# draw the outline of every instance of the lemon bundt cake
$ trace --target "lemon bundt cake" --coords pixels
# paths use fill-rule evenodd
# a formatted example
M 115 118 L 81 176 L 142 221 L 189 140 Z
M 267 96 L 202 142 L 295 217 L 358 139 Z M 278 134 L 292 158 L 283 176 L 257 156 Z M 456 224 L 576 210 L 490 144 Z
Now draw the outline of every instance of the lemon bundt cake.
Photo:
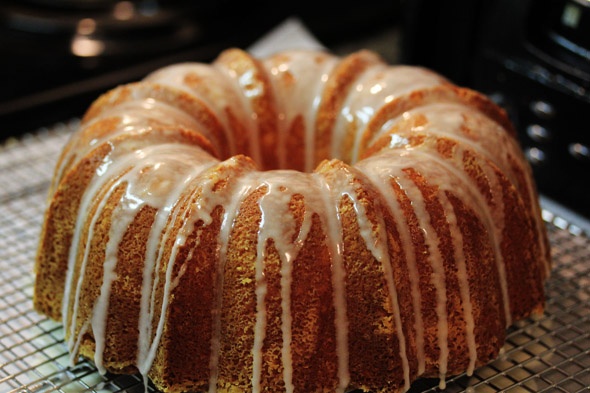
M 178 64 L 156 71 L 140 82 L 121 86 L 100 97 L 89 109 L 59 159 L 52 184 L 36 265 L 35 308 L 62 322 L 72 358 L 90 357 L 101 372 L 140 373 L 164 391 L 340 392 L 356 388 L 378 392 L 405 391 L 419 376 L 440 378 L 473 370 L 498 356 L 507 327 L 515 321 L 543 311 L 543 283 L 550 270 L 549 249 L 531 173 L 504 112 L 479 93 L 456 86 L 435 73 L 416 67 L 387 65 L 375 54 L 365 50 L 340 58 L 324 52 L 290 51 L 259 60 L 236 48 L 224 52 L 211 64 Z

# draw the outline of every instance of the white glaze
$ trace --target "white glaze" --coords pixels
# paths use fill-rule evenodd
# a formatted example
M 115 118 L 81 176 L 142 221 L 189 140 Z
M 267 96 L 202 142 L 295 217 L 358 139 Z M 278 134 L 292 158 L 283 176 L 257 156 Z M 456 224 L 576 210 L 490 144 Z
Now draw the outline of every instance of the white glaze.
M 149 236 L 144 266 L 136 366 L 145 377 L 150 370 L 163 330 L 169 297 L 186 272 L 185 266 L 179 267 L 180 274 L 172 276 L 178 251 L 199 221 L 210 225 L 212 211 L 220 205 L 224 212 L 217 244 L 216 291 L 212 327 L 209 392 L 217 391 L 221 345 L 224 272 L 231 233 L 245 198 L 262 187 L 267 191 L 256 201 L 261 214 L 256 249 L 254 294 L 256 305 L 251 383 L 253 392 L 262 391 L 263 349 L 266 337 L 267 315 L 265 264 L 267 242 L 273 241 L 281 262 L 280 277 L 283 381 L 287 392 L 294 392 L 293 375 L 291 292 L 293 264 L 310 231 L 312 216 L 317 213 L 326 236 L 331 263 L 336 337 L 338 392 L 344 392 L 350 383 L 348 312 L 346 297 L 347 275 L 343 260 L 344 242 L 339 208 L 342 198 L 348 198 L 353 204 L 361 236 L 367 248 L 383 268 L 402 364 L 405 390 L 411 386 L 410 364 L 395 279 L 388 250 L 388 238 L 383 217 L 372 223 L 358 196 L 360 190 L 352 171 L 328 169 L 328 173 L 304 173 L 279 169 L 262 172 L 248 168 L 220 191 L 214 191 L 216 180 L 207 173 L 215 164 L 231 168 L 241 164 L 234 156 L 221 163 L 198 147 L 162 144 L 147 147 L 129 142 L 121 142 L 107 155 L 83 197 L 79 211 L 95 212 L 88 217 L 79 214 L 70 252 L 64 293 L 63 316 L 73 360 L 76 355 L 83 335 L 92 327 L 96 343 L 95 362 L 100 372 L 106 371 L 102 359 L 106 340 L 106 321 L 112 284 L 116 279 L 117 251 L 128 226 L 142 207 L 150 206 L 158 210 Z M 478 217 L 489 232 L 496 259 L 506 319 L 511 321 L 505 267 L 498 245 L 502 236 L 503 208 L 499 183 L 490 167 L 483 167 L 494 194 L 494 206 L 490 209 L 467 174 L 437 153 L 405 146 L 407 139 L 393 136 L 389 148 L 358 162 L 361 137 L 369 121 L 383 105 L 416 89 L 432 87 L 443 82 L 442 78 L 426 70 L 408 67 L 390 67 L 380 64 L 359 75 L 336 118 L 330 147 L 333 158 L 343 158 L 342 142 L 350 126 L 355 128 L 351 164 L 368 178 L 396 225 L 409 274 L 413 310 L 418 376 L 425 371 L 424 326 L 416 254 L 403 212 L 389 184 L 395 180 L 411 201 L 428 249 L 428 260 L 433 272 L 431 282 L 436 291 L 438 366 L 442 387 L 447 372 L 448 354 L 447 287 L 438 234 L 432 224 L 420 190 L 404 173 L 403 168 L 413 167 L 439 187 L 438 198 L 443 207 L 451 233 L 461 300 L 463 304 L 469 363 L 466 371 L 472 374 L 477 358 L 474 319 L 462 238 L 452 206 L 445 195 L 448 190 L 462 200 Z M 338 59 L 326 54 L 315 54 L 317 62 L 312 62 L 305 51 L 294 51 L 283 57 L 264 60 L 274 94 L 277 98 L 279 166 L 288 165 L 287 133 L 297 116 L 303 116 L 306 172 L 311 172 L 314 165 L 315 118 L 323 88 Z M 147 79 L 197 97 L 216 112 L 228 138 L 231 155 L 238 153 L 225 111 L 229 106 L 248 131 L 248 153 L 259 164 L 262 154 L 256 115 L 251 115 L 250 98 L 261 93 L 254 74 L 247 72 L 240 77 L 225 64 L 216 63 L 213 67 L 196 64 L 183 64 L 155 72 Z M 455 160 L 468 148 L 496 163 L 513 180 L 508 159 L 518 155 L 518 147 L 495 122 L 469 135 L 463 134 L 464 113 L 473 111 L 464 105 L 453 103 L 420 107 L 389 120 L 369 144 L 388 134 L 396 123 L 419 112 L 425 114 L 429 124 L 417 131 L 453 139 L 465 146 L 456 149 Z M 207 127 L 179 109 L 152 99 L 139 96 L 107 111 L 83 126 L 88 127 L 107 117 L 119 118 L 119 125 L 108 138 L 92 140 L 85 150 L 109 142 L 113 135 L 145 132 L 156 120 L 166 125 L 197 129 L 209 138 Z M 113 224 L 109 231 L 101 290 L 89 320 L 78 322 L 78 308 L 88 260 L 92 231 L 109 197 L 118 186 L 125 186 L 125 194 L 113 213 Z M 163 260 L 161 244 L 173 236 L 166 223 L 181 220 L 181 225 L 168 261 Z M 303 197 L 304 215 L 299 231 L 288 205 L 295 195 Z M 213 82 L 205 96 L 184 83 L 188 74 Z M 155 308 L 159 276 L 153 274 L 163 263 L 167 266 L 161 310 Z M 506 149 L 500 153 L 488 151 L 486 145 L 499 140 Z M 57 172 L 59 178 L 64 178 L 69 155 Z M 82 230 L 88 221 L 90 230 L 86 238 L 82 238 Z M 79 147 L 74 137 L 70 154 L 76 154 Z M 152 327 L 153 318 L 160 319 L 155 332 Z M 79 278 L 74 283 L 74 269 L 77 263 Z M 83 153 L 78 153 L 71 166 L 78 162 Z M 182 210 L 188 201 L 192 201 L 188 209 Z
M 317 191 L 324 201 L 324 211 L 327 212 L 321 216 L 325 221 L 323 224 L 326 231 L 330 255 L 332 262 L 332 283 L 334 300 L 335 316 L 337 360 L 339 384 L 337 388 L 337 392 L 344 392 L 348 385 L 350 377 L 349 373 L 348 328 L 347 306 L 345 293 L 346 287 L 345 279 L 346 275 L 343 264 L 343 248 L 342 229 L 339 208 L 339 195 L 337 190 L 332 189 L 331 185 L 321 176 L 316 176 L 319 186 Z

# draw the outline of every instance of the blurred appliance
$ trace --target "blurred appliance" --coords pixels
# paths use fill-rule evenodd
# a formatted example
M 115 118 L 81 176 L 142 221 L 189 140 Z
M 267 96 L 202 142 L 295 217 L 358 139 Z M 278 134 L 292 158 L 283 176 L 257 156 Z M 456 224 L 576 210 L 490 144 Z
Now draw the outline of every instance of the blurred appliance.
M 402 31 L 401 61 L 430 67 L 439 71 L 457 83 L 484 92 L 506 109 L 517 127 L 521 144 L 531 164 L 541 193 L 586 217 L 590 217 L 590 0 L 452 0 L 441 2 L 422 0 L 411 0 L 403 3 L 404 21 Z
M 230 46 L 243 47 L 276 24 L 280 17 L 278 11 L 262 13 L 265 1 L 253 4 L 231 0 L 207 1 L 171 0 L 3 0 L 0 6 L 0 83 L 0 135 L 2 139 L 81 115 L 92 99 L 115 85 L 139 79 L 152 70 L 173 62 L 188 61 L 209 61 L 222 50 Z M 245 16 L 250 23 L 246 25 L 242 22 Z

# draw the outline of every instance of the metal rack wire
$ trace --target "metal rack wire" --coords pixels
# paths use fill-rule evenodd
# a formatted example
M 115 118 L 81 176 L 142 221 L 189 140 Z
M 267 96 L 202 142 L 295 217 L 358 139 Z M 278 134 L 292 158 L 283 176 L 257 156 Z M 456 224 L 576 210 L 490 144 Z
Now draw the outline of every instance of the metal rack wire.
M 38 235 L 45 205 L 45 195 L 57 156 L 71 131 L 77 124 L 73 121 L 20 138 L 7 141 L 0 149 L 0 392 L 38 393 L 55 392 L 145 392 L 140 376 L 100 375 L 91 363 L 83 361 L 69 368 L 69 356 L 63 340 L 63 331 L 60 325 L 36 313 L 32 308 L 31 300 L 34 277 L 32 273 Z M 547 284 L 547 306 L 544 315 L 538 320 L 528 320 L 512 328 L 500 357 L 490 364 L 477 370 L 473 376 L 458 376 L 447 381 L 446 392 L 590 392 L 590 235 L 549 210 L 545 210 L 554 259 L 554 267 L 551 278 Z M 438 381 L 421 380 L 412 387 L 412 392 L 437 392 Z

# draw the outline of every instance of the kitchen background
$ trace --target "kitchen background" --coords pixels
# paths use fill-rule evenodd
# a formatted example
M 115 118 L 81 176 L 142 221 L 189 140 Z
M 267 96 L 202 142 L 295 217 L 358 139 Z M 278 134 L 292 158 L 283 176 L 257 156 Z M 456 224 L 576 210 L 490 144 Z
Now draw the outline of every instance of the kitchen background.
M 4 141 L 79 116 L 97 95 L 118 84 L 140 79 L 149 72 L 166 64 L 182 61 L 210 61 L 222 50 L 231 46 L 245 48 L 286 18 L 297 17 L 330 50 L 340 54 L 363 48 L 376 49 L 388 62 L 423 65 L 435 69 L 456 83 L 483 91 L 506 109 L 517 127 L 522 146 L 533 168 L 541 194 L 590 219 L 590 92 L 590 0 L 450 0 L 444 1 L 410 0 L 385 1 L 367 0 L 350 4 L 339 2 L 312 2 L 240 1 L 143 0 L 133 1 L 94 0 L 4 0 L 0 6 L 0 138 Z

